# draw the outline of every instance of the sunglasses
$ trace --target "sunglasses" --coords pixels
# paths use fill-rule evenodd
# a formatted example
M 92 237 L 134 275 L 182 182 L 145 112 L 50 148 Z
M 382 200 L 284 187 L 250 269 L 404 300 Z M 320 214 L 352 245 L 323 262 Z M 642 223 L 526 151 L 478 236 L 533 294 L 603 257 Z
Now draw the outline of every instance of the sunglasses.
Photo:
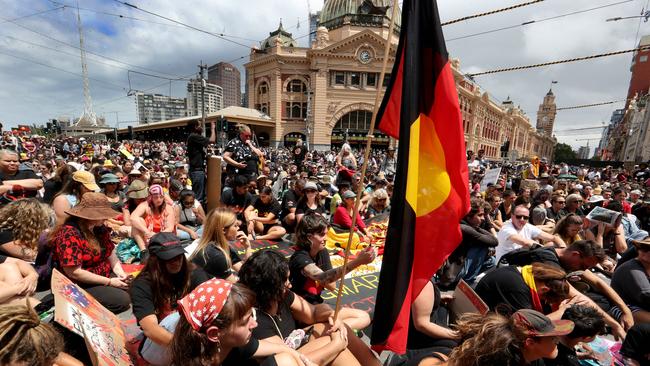
M 562 205 L 567 203 L 564 201 L 556 201 L 557 203 Z
M 516 218 L 522 220 L 528 220 L 529 218 L 529 216 L 523 215 L 515 215 Z

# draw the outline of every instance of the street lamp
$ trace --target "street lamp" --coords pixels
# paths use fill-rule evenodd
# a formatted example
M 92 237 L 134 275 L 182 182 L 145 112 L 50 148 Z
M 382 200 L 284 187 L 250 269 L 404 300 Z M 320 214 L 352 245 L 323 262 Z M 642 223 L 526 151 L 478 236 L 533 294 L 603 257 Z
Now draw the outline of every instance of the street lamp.
M 609 18 L 605 20 L 608 22 L 623 20 L 630 19 L 643 18 L 644 20 L 644 22 L 649 22 L 648 21 L 650 17 L 650 10 L 643 12 L 641 15 L 635 16 L 619 17 Z

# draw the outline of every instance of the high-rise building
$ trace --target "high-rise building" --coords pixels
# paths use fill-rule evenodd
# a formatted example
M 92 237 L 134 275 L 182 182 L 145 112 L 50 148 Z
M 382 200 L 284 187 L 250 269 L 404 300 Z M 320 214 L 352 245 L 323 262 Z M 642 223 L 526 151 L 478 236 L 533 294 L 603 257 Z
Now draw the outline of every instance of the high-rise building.
M 577 155 L 578 159 L 589 159 L 590 147 L 588 146 L 582 146 L 578 148 Z
M 181 118 L 186 116 L 186 99 L 167 96 L 159 94 L 146 94 L 139 91 L 136 95 L 136 106 L 139 124 L 144 124 L 166 120 Z
M 311 47 L 311 45 L 316 39 L 316 33 L 318 26 L 321 13 L 319 10 L 318 12 L 317 12 L 313 14 L 309 14 L 309 40 L 308 47 Z
M 556 111 L 555 96 L 550 88 L 548 92 L 544 98 L 543 103 L 539 105 L 539 108 L 537 114 L 537 123 L 536 125 L 537 131 L 541 132 L 548 136 L 552 135 L 553 128 L 556 115 Z
M 627 97 L 626 107 L 633 97 L 638 94 L 639 96 L 647 94 L 650 87 L 650 63 L 649 59 L 650 53 L 650 49 L 646 49 L 635 52 L 633 58 L 630 70 L 631 72 L 631 77 Z M 639 47 L 642 47 L 650 45 L 650 35 L 644 35 L 639 42 Z
M 216 64 L 208 67 L 208 82 L 220 86 L 223 90 L 223 107 L 236 106 L 241 106 L 241 80 L 240 71 L 234 66 L 228 63 L 220 62 Z
M 191 80 L 187 85 L 187 115 L 192 116 L 201 115 L 203 106 L 201 88 L 201 80 Z M 224 108 L 223 97 L 223 88 L 217 85 L 210 83 L 206 83 L 204 93 L 206 110 L 206 114 L 212 113 Z

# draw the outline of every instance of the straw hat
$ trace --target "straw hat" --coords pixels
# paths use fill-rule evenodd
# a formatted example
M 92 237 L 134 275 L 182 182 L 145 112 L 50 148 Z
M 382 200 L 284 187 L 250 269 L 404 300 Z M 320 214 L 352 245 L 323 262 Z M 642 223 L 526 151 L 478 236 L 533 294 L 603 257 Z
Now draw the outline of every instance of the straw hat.
M 79 203 L 74 207 L 65 211 L 66 214 L 88 220 L 104 220 L 115 217 L 119 214 L 111 208 L 111 204 L 103 193 L 89 192 L 83 195 Z
M 84 185 L 84 187 L 91 191 L 99 191 L 100 187 L 96 183 L 95 178 L 93 174 L 87 171 L 77 171 L 73 173 L 72 178 L 75 181 L 80 183 Z
M 105 160 L 103 166 L 105 168 L 114 168 L 115 166 L 110 159 L 109 160 Z

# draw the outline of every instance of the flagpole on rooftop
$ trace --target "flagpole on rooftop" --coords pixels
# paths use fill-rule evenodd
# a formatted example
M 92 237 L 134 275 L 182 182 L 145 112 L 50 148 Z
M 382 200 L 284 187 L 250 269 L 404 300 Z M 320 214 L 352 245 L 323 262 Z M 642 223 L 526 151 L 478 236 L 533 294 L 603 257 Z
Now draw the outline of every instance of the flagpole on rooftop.
M 383 81 L 385 76 L 388 63 L 389 54 L 396 16 L 398 16 L 397 7 L 398 9 L 398 0 L 393 0 L 392 11 L 389 28 L 384 50 L 383 63 L 380 75 L 379 82 L 376 93 L 374 107 L 368 133 L 364 154 L 364 158 L 361 170 L 361 182 L 357 188 L 356 197 L 348 241 L 345 247 L 343 269 L 348 265 L 350 249 L 355 230 L 362 193 L 364 189 L 363 184 L 363 180 L 365 176 L 368 164 L 372 141 L 373 141 L 377 114 L 380 106 L 383 88 Z M 334 317 L 335 322 L 340 310 L 342 294 L 345 276 L 341 278 L 338 289 Z

